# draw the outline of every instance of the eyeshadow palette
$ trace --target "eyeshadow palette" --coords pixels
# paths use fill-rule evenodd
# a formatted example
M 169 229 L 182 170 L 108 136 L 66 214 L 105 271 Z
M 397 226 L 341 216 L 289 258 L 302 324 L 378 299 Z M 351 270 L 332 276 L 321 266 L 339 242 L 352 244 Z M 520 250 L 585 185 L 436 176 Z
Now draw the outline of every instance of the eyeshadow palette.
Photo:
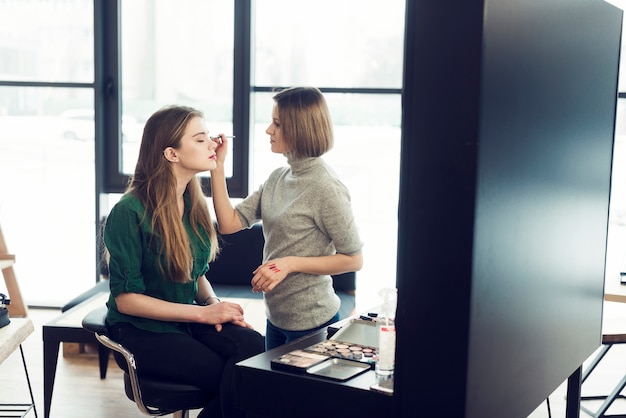
M 378 352 L 376 347 L 341 341 L 333 340 L 327 340 L 305 348 L 304 351 L 322 354 L 335 358 L 346 359 L 368 364 L 373 367 L 378 358 Z

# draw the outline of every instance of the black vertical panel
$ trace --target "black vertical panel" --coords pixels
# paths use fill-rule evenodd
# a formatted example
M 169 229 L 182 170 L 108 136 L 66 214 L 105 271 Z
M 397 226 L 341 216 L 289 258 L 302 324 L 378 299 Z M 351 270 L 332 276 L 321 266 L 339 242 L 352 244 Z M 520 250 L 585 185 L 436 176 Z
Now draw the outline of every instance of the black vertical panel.
M 449 2 L 407 1 L 407 25 L 398 246 L 398 337 L 394 416 L 526 417 L 591 354 L 600 343 L 604 271 L 621 21 L 621 11 L 599 0 L 488 0 Z
M 570 375 L 600 345 L 607 231 L 620 42 L 621 12 L 604 2 L 587 0 L 497 1 L 487 1 L 484 38 L 474 255 L 467 405 L 467 416 L 489 416 L 508 408 L 524 417 Z M 510 390 L 510 382 L 516 382 L 516 390 Z
M 97 159 L 96 163 L 97 187 L 102 193 L 123 192 L 127 184 L 128 178 L 121 173 L 121 99 L 121 75 L 120 56 L 121 52 L 120 37 L 120 0 L 94 0 L 94 7 L 95 72 L 96 100 L 95 106 L 96 152 Z M 98 194 L 96 208 L 100 205 Z
M 447 2 L 407 0 L 407 13 L 403 101 L 397 275 L 398 296 L 395 416 L 440 417 L 460 417 L 464 414 L 469 323 L 477 145 L 478 131 L 483 2 L 474 0 Z
M 112 190 L 123 191 L 126 184 L 119 168 L 121 162 L 119 156 L 120 145 L 121 109 L 120 93 L 121 75 L 120 65 L 119 12 L 120 7 L 119 0 L 94 0 L 94 92 L 95 162 L 95 215 L 94 224 L 96 237 L 101 236 L 101 194 Z M 96 266 L 102 265 L 102 249 L 96 246 Z M 99 266 L 94 272 L 96 282 L 100 281 L 101 275 Z

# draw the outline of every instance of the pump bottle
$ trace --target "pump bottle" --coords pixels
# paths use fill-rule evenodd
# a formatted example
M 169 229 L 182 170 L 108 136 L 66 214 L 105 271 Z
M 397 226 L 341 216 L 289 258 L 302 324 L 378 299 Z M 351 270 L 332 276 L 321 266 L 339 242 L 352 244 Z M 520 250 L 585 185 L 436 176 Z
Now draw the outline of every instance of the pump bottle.
M 383 301 L 380 314 L 377 319 L 379 339 L 378 358 L 375 368 L 376 374 L 380 376 L 389 376 L 393 374 L 395 361 L 395 348 L 396 342 L 395 319 L 397 296 L 397 289 L 387 288 L 382 288 L 379 293 Z

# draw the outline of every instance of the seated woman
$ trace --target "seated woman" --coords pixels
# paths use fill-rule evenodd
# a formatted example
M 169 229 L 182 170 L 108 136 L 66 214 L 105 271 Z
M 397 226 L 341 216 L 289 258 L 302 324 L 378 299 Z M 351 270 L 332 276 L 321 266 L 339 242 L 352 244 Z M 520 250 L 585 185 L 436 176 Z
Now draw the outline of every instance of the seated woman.
M 106 322 L 109 335 L 134 353 L 138 374 L 160 377 L 197 386 L 219 395 L 221 402 L 207 405 L 199 416 L 244 416 L 233 406 L 232 393 L 235 362 L 264 351 L 264 338 L 245 321 L 243 309 L 238 304 L 219 301 L 205 275 L 218 249 L 216 234 L 197 174 L 216 167 L 216 143 L 210 139 L 201 112 L 190 107 L 170 106 L 161 109 L 152 115 L 145 125 L 136 168 L 126 192 L 108 215 L 104 232 L 104 241 L 109 255 L 110 295 Z

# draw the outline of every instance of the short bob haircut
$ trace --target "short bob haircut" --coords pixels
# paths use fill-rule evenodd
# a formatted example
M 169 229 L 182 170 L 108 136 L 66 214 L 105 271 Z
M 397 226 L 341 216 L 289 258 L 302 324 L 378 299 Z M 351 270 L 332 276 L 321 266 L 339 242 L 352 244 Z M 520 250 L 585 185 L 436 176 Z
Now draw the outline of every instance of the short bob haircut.
M 314 87 L 293 87 L 282 90 L 273 96 L 278 111 L 278 115 L 283 133 L 283 138 L 289 150 L 287 155 L 297 159 L 309 157 L 319 157 L 333 148 L 334 140 L 332 122 L 329 110 L 325 99 L 320 90 Z

